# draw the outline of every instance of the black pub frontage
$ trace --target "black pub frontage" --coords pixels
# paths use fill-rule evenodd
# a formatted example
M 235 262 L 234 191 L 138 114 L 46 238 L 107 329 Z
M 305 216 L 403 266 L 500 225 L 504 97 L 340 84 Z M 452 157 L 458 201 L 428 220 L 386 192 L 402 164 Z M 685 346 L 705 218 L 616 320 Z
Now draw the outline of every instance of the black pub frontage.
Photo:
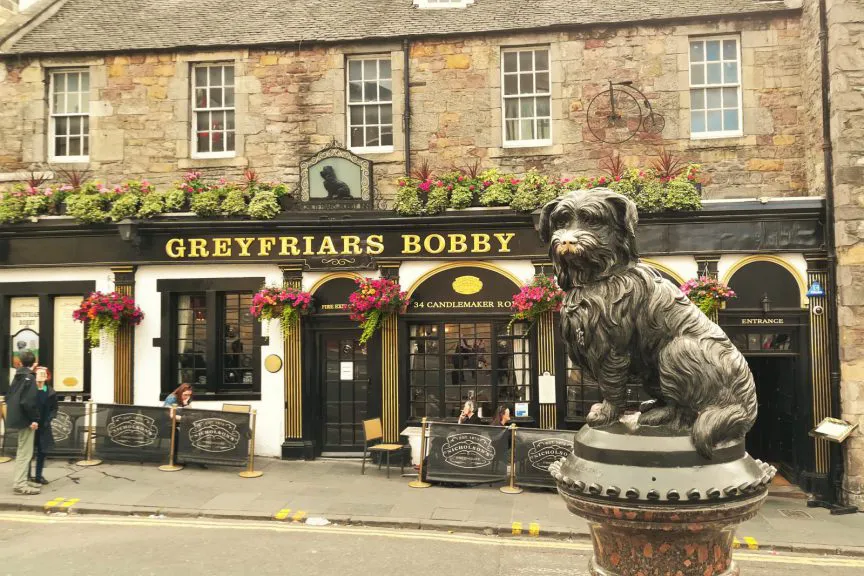
M 230 402 L 249 403 L 258 410 L 257 451 L 263 455 L 299 458 L 358 453 L 363 445 L 362 419 L 382 417 L 385 441 L 399 441 L 401 431 L 423 417 L 454 421 L 464 400 L 473 398 L 486 422 L 500 403 L 509 407 L 518 424 L 549 429 L 578 429 L 600 394 L 595 384 L 570 365 L 551 313 L 532 326 L 510 323 L 512 296 L 537 273 L 551 274 L 551 265 L 530 216 L 502 209 L 449 212 L 444 216 L 407 218 L 363 207 L 339 211 L 295 211 L 265 222 L 187 217 L 83 226 L 61 216 L 0 230 L 0 329 L 6 330 L 2 352 L 12 363 L 20 343 L 38 350 L 43 363 L 51 365 L 60 396 L 90 398 L 95 401 L 155 405 L 183 381 L 194 384 L 196 406 L 218 408 Z M 813 289 L 827 280 L 821 199 L 707 202 L 701 212 L 643 216 L 638 232 L 643 259 L 676 285 L 697 275 L 713 275 L 728 283 L 739 295 L 716 319 L 746 356 L 755 375 L 759 394 L 759 419 L 747 442 L 753 456 L 776 464 L 789 479 L 809 489 L 827 477 L 831 461 L 826 444 L 807 435 L 814 424 L 832 413 L 827 360 L 829 338 L 824 293 Z M 143 324 L 90 352 L 85 345 L 83 325 L 72 322 L 68 309 L 93 289 L 131 294 L 145 313 Z M 359 345 L 360 330 L 343 309 L 359 278 L 381 276 L 396 279 L 412 298 L 407 314 L 389 318 L 366 346 Z M 313 293 L 314 310 L 301 318 L 301 329 L 284 339 L 276 321 L 263 326 L 248 313 L 252 295 L 264 284 L 296 287 Z M 633 406 L 638 406 L 640 390 L 631 390 Z M 4 390 L 11 374 L 3 372 L 0 383 Z

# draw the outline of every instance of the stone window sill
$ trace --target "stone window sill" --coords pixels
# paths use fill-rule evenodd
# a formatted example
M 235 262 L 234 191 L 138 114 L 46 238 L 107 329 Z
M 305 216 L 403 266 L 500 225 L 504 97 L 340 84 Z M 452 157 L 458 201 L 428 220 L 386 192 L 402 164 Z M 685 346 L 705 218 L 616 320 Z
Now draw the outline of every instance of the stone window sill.
M 555 156 L 563 154 L 563 145 L 553 145 L 533 147 L 516 147 L 496 148 L 490 149 L 490 158 L 508 158 L 534 156 Z
M 221 158 L 187 158 L 178 160 L 178 169 L 208 168 L 231 167 L 248 167 L 249 163 L 248 158 L 244 157 L 225 157 Z

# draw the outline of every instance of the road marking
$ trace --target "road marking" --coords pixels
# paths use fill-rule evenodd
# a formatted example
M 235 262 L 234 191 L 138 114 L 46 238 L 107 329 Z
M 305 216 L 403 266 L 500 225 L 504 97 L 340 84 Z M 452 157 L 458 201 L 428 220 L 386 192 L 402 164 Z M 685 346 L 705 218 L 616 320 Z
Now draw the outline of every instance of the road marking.
M 282 521 L 286 519 L 290 514 L 291 510 L 290 508 L 284 508 L 280 510 L 274 515 L 274 519 Z
M 81 500 L 77 498 L 72 498 L 70 499 L 65 500 L 67 501 L 61 503 L 60 506 L 67 509 L 73 506 Z
M 520 522 L 513 522 L 512 525 L 512 535 L 521 535 L 522 533 L 522 523 Z
M 0 513 L 0 522 L 43 524 L 55 524 L 70 523 L 111 526 L 139 526 L 193 528 L 220 530 L 266 531 L 339 535 L 378 536 L 394 539 L 410 539 L 504 547 L 515 547 L 564 550 L 574 552 L 591 552 L 593 547 L 587 542 L 573 542 L 527 539 L 514 539 L 430 531 L 419 531 L 404 529 L 379 529 L 363 527 L 337 526 L 316 527 L 307 525 L 249 521 L 217 521 L 170 519 L 156 519 L 141 517 L 100 518 L 79 515 L 60 516 L 31 515 L 23 513 Z M 761 552 L 740 551 L 733 556 L 737 562 L 803 565 L 827 567 L 845 567 L 864 568 L 864 558 L 835 556 L 827 556 L 822 554 L 804 555 L 791 555 L 786 553 L 768 554 Z
M 747 548 L 751 550 L 758 550 L 759 548 L 758 542 L 757 542 L 755 538 L 751 537 L 744 537 L 744 540 L 747 545 Z
M 50 509 L 59 505 L 63 502 L 64 502 L 65 498 L 55 497 L 54 499 L 44 504 L 44 509 L 46 510 L 50 510 Z
M 540 532 L 540 528 L 539 523 L 530 523 L 529 526 L 529 534 L 532 536 L 539 536 Z
M 296 522 L 302 521 L 305 516 L 306 516 L 306 512 L 302 510 L 298 510 L 293 516 L 292 519 L 295 523 Z

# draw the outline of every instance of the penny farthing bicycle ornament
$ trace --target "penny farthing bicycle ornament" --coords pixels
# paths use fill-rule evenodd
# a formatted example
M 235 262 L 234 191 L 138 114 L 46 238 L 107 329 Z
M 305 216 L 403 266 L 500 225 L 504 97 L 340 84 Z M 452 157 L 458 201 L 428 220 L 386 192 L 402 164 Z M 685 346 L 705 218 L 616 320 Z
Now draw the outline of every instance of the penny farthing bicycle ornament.
M 592 135 L 599 141 L 612 144 L 618 144 L 628 141 L 640 131 L 653 134 L 661 134 L 665 126 L 665 118 L 654 111 L 647 97 L 639 90 L 632 86 L 632 81 L 615 82 L 609 81 L 609 88 L 600 93 L 590 101 L 587 111 L 587 123 Z

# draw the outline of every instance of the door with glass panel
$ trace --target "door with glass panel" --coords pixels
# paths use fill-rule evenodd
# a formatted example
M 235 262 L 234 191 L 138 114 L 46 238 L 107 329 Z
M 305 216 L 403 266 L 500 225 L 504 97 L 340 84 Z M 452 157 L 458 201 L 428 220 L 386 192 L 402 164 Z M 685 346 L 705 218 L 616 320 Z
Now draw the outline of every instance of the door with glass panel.
M 324 408 L 322 437 L 323 451 L 362 451 L 363 443 L 362 421 L 367 418 L 368 402 L 370 381 L 368 373 L 367 351 L 366 346 L 359 343 L 359 332 L 352 330 L 323 333 L 319 335 L 320 358 L 322 358 L 320 378 L 322 402 Z
M 468 400 L 474 401 L 480 417 L 485 419 L 492 418 L 496 405 L 505 405 L 515 414 L 515 403 L 531 402 L 530 374 L 530 349 L 526 325 L 518 324 L 508 329 L 508 321 L 467 321 L 455 323 L 444 322 L 413 324 L 409 326 L 409 377 L 411 418 L 454 419 L 458 417 L 464 403 Z

